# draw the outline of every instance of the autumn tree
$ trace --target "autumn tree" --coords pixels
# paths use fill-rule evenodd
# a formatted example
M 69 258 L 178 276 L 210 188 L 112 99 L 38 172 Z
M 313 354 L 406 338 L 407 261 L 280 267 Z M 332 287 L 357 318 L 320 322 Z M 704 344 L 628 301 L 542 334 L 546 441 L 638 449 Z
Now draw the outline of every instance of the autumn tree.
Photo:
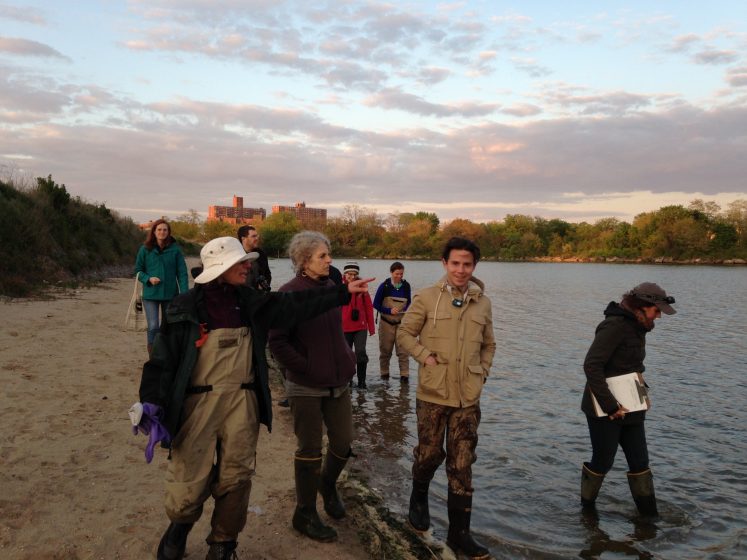
M 286 254 L 288 245 L 292 237 L 302 229 L 302 224 L 294 214 L 283 212 L 270 214 L 258 227 L 262 240 L 262 245 L 267 254 L 279 257 Z

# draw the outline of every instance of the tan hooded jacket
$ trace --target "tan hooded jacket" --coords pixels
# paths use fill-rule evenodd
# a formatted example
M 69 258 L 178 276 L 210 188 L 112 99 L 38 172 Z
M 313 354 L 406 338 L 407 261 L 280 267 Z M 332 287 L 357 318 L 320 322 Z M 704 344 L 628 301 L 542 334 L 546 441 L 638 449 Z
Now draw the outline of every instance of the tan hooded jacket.
M 479 402 L 483 385 L 491 366 L 496 347 L 493 331 L 491 301 L 483 294 L 484 284 L 474 277 L 470 281 L 462 307 L 455 307 L 452 303 L 453 299 L 444 276 L 438 283 L 417 293 L 406 313 L 397 334 L 397 343 L 420 363 L 418 379 L 417 398 L 428 402 L 455 407 L 469 407 Z M 426 358 L 432 354 L 438 362 L 434 367 L 425 365 Z

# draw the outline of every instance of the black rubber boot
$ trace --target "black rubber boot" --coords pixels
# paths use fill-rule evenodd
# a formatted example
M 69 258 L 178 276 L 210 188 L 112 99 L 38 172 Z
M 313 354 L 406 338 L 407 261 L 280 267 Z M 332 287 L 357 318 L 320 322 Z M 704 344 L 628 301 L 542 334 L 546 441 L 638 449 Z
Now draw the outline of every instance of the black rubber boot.
M 627 477 L 632 496 L 641 515 L 646 516 L 657 516 L 658 512 L 654 489 L 652 472 L 649 468 L 644 471 L 636 473 L 627 472 Z
M 595 503 L 600 489 L 606 475 L 593 472 L 585 462 L 582 468 L 581 487 L 581 502 L 583 507 L 590 509 L 595 507 Z
M 223 542 L 211 543 L 206 559 L 207 560 L 237 560 L 237 556 L 235 551 L 237 547 L 237 541 L 227 541 Z
M 356 366 L 357 370 L 358 388 L 363 389 L 367 388 L 366 381 L 367 362 L 357 362 Z
M 157 560 L 182 560 L 185 552 L 187 539 L 189 533 L 193 527 L 193 523 L 177 523 L 171 522 L 164 533 L 159 544 L 157 552 Z
M 448 496 L 448 508 L 449 526 L 447 540 L 447 545 L 458 555 L 460 552 L 472 560 L 486 560 L 490 558 L 490 551 L 472 538 L 470 531 L 472 496 L 458 495 L 449 491 Z
M 422 532 L 427 531 L 430 526 L 430 522 L 428 496 L 430 480 L 422 481 L 413 479 L 412 484 L 412 490 L 410 498 L 408 518 L 409 523 L 415 529 Z
M 336 455 L 328 448 L 321 474 L 320 480 L 319 491 L 323 499 L 325 512 L 334 519 L 340 519 L 344 518 L 346 514 L 344 506 L 336 487 L 336 483 L 339 476 L 347 462 L 347 458 L 341 458 Z
M 314 540 L 322 542 L 331 542 L 337 538 L 337 533 L 334 528 L 324 525 L 318 515 L 316 507 L 317 492 L 319 487 L 322 457 L 312 459 L 295 459 L 295 476 L 297 504 L 292 521 L 292 526 L 302 534 Z

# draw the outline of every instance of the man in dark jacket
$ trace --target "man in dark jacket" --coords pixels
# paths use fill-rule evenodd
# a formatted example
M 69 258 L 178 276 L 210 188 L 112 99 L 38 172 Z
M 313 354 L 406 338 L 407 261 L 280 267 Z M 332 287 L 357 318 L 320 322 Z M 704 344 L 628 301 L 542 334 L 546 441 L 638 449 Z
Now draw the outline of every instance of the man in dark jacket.
M 259 247 L 260 237 L 259 233 L 254 226 L 248 225 L 244 225 L 239 228 L 236 235 L 247 253 L 254 252 L 258 255 L 257 259 L 253 262 L 249 273 L 247 277 L 247 285 L 253 288 L 266 291 L 270 291 L 272 277 L 266 252 Z
M 212 494 L 215 504 L 208 541 L 211 547 L 207 559 L 228 558 L 236 550 L 236 540 L 245 523 L 260 424 L 265 424 L 270 431 L 272 416 L 265 350 L 268 328 L 289 326 L 346 303 L 352 293 L 366 290 L 366 281 L 345 286 L 288 294 L 268 293 L 246 288 L 245 283 L 251 261 L 256 260 L 256 253 L 247 253 L 236 238 L 222 237 L 211 241 L 200 251 L 204 269 L 195 279 L 195 288 L 175 299 L 169 308 L 162 331 L 155 341 L 151 358 L 144 366 L 140 389 L 140 401 L 163 407 L 162 423 L 171 436 L 170 457 L 166 477 L 166 510 L 171 522 L 160 542 L 157 555 L 160 560 L 182 559 L 188 534 L 201 515 L 204 501 Z

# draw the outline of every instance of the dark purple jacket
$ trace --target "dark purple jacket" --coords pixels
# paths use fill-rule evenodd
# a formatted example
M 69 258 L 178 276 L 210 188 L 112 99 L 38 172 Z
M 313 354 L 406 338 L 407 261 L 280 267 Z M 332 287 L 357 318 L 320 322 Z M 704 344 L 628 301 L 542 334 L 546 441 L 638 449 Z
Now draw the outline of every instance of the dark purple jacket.
M 273 355 L 286 370 L 286 377 L 293 382 L 307 387 L 324 388 L 340 387 L 348 384 L 355 374 L 355 356 L 345 340 L 342 329 L 341 308 L 336 307 L 299 324 L 290 329 L 272 329 L 269 335 L 269 346 Z M 293 292 L 334 285 L 328 278 L 318 281 L 299 275 L 281 287 L 278 292 Z

